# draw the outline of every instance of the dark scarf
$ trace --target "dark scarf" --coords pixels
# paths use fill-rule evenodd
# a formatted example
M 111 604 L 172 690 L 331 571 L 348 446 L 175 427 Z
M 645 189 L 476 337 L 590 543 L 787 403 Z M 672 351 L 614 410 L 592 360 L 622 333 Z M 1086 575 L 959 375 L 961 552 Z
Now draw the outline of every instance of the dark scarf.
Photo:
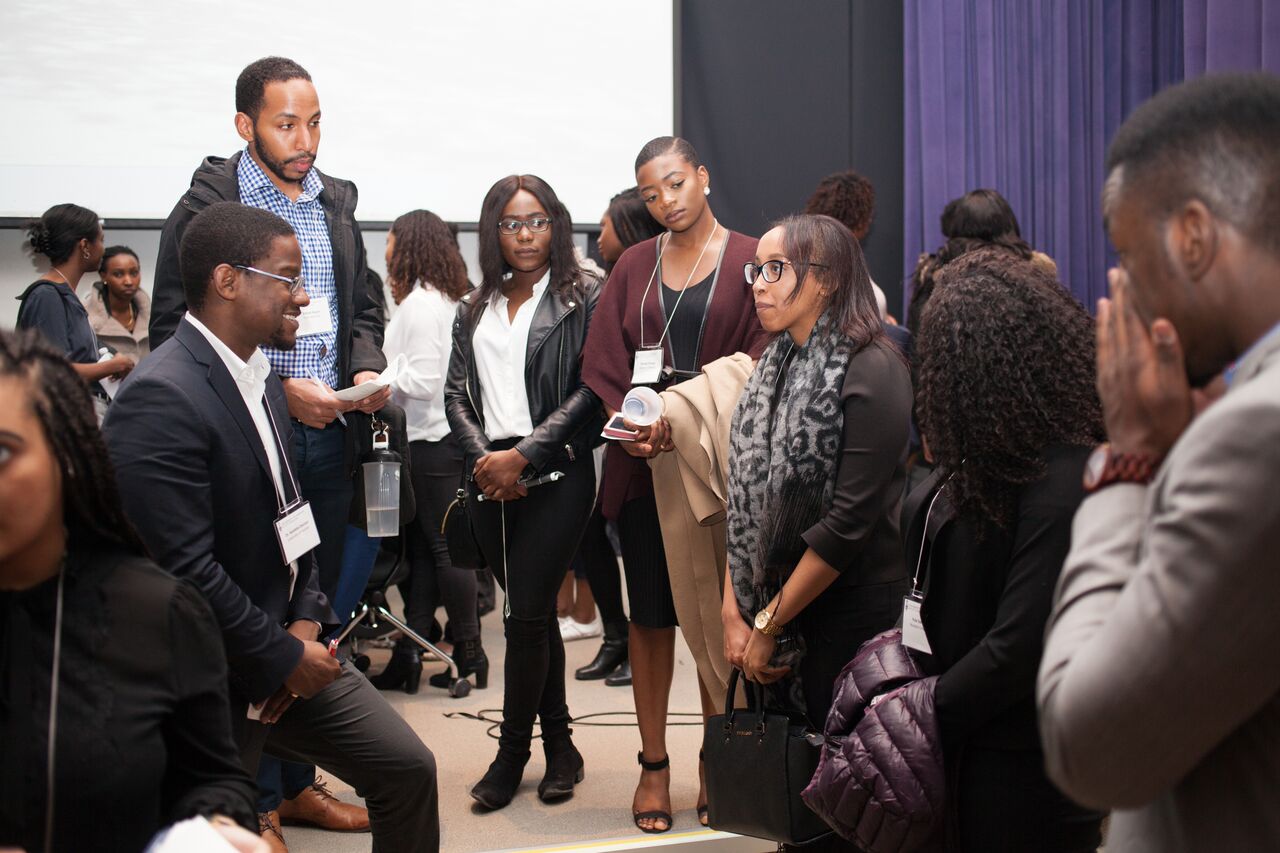
M 807 549 L 803 534 L 829 511 L 833 498 L 843 427 L 841 390 L 856 343 L 839 330 L 829 311 L 820 317 L 804 346 L 796 346 L 788 334 L 778 336 L 764 352 L 735 409 L 730 447 L 729 498 L 727 541 L 728 565 L 740 612 L 750 622 L 780 589 Z M 803 650 L 798 633 L 789 630 L 787 643 L 780 643 L 778 662 L 790 664 L 794 675 Z

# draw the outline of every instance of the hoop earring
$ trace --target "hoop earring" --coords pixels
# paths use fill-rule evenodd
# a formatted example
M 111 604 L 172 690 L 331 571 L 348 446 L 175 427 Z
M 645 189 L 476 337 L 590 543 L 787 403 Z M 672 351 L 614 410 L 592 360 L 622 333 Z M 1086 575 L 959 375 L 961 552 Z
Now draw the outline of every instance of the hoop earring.
M 89 261 L 90 256 L 89 252 L 87 250 L 83 252 L 83 259 L 87 261 L 88 259 Z

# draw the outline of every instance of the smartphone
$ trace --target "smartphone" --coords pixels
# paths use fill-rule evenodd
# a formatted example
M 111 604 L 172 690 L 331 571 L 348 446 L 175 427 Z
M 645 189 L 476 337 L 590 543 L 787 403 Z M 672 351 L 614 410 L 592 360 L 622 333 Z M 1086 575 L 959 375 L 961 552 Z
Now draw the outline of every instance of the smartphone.
M 627 429 L 625 425 L 625 417 L 620 413 L 616 413 L 608 422 L 603 429 L 601 434 L 605 439 L 620 441 L 634 441 L 638 437 L 639 433 L 635 431 Z

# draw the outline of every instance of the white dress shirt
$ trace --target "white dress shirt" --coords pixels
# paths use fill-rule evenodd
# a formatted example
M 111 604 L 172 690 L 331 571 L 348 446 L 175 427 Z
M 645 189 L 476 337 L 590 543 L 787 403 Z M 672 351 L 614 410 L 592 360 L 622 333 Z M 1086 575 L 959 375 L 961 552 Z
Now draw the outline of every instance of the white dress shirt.
M 287 494 L 282 479 L 281 454 L 290 451 L 280 446 L 271 420 L 268 415 L 265 394 L 266 378 L 272 371 L 271 365 L 260 349 L 256 348 L 247 362 L 239 358 L 228 346 L 188 311 L 183 319 L 204 336 L 224 363 L 235 382 L 253 421 L 265 451 L 279 503 L 282 507 L 297 495 L 295 483 Z M 289 563 L 290 579 L 289 597 L 291 600 L 298 571 L 297 562 Z
M 509 320 L 508 309 L 509 300 L 498 292 L 477 325 L 472 342 L 480 384 L 486 434 L 490 441 L 529 435 L 533 429 L 525 377 L 528 341 L 532 320 L 548 286 L 549 271 L 534 285 L 532 296 L 519 307 L 513 320 Z
M 392 384 L 394 402 L 406 411 L 408 441 L 438 441 L 450 434 L 445 412 L 443 388 L 451 353 L 452 327 L 458 304 L 436 288 L 425 284 L 414 288 L 396 308 L 386 327 L 383 349 L 389 364 L 402 353 L 408 360 Z

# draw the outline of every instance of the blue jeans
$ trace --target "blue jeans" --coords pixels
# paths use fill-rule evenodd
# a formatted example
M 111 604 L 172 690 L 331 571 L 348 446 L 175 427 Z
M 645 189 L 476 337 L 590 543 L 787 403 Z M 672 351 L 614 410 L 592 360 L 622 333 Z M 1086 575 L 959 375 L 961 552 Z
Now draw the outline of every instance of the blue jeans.
M 335 637 L 351 619 L 355 607 L 367 586 L 383 540 L 379 538 L 370 537 L 359 527 L 347 525 L 343 561 L 338 587 L 331 603 L 341 626 L 332 632 Z
M 293 421 L 292 462 L 302 495 L 310 504 L 321 538 L 320 544 L 313 553 L 319 572 L 320 587 L 330 602 L 334 603 L 344 566 L 343 555 L 347 534 L 347 524 L 354 488 L 345 471 L 345 428 L 336 420 L 324 429 L 318 429 Z M 275 810 L 283 799 L 292 799 L 311 785 L 315 779 L 315 766 L 284 762 L 264 753 L 258 772 L 259 812 Z

